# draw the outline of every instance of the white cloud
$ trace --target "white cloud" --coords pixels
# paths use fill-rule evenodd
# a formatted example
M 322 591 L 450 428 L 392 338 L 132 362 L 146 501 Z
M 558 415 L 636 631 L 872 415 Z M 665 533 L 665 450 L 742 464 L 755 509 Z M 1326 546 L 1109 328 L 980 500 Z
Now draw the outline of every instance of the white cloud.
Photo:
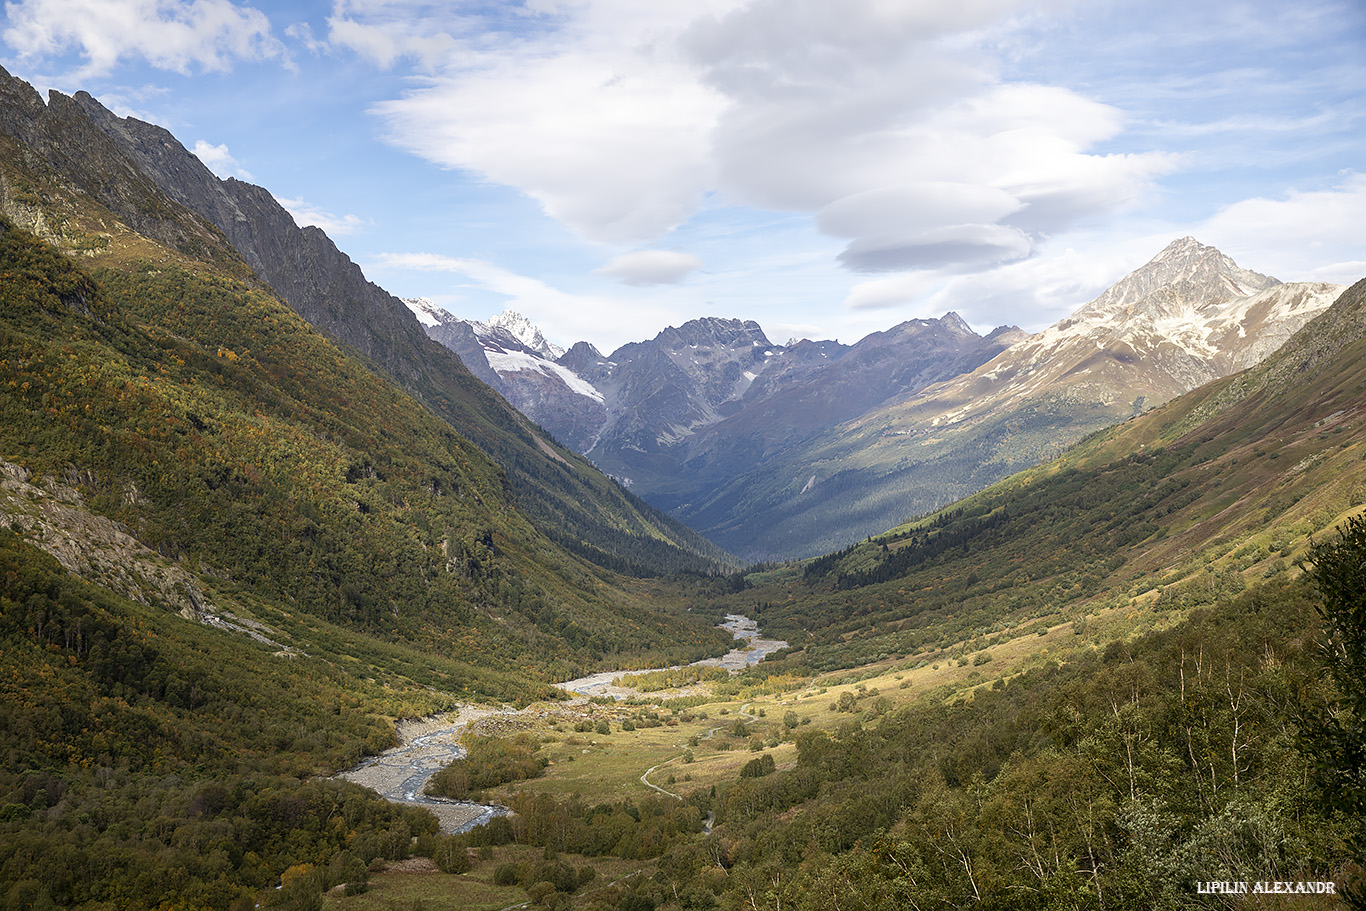
M 518 10 L 513 19 L 448 15 L 419 0 L 338 4 L 329 40 L 386 67 L 406 56 L 428 71 L 421 86 L 372 109 L 386 122 L 393 142 L 433 162 L 522 190 L 540 203 L 544 211 L 592 241 L 648 243 L 691 218 L 706 200 L 816 215 L 823 230 L 849 241 L 840 262 L 857 271 L 890 271 L 937 267 L 980 268 L 1029 256 L 1038 240 L 1078 221 L 1132 207 L 1179 159 L 1161 154 L 1099 154 L 1095 149 L 1124 131 L 1122 112 L 1061 87 L 1003 82 L 973 36 L 1027 7 L 1023 0 L 695 0 L 691 3 L 641 4 L 625 0 L 586 0 Z
M 212 171 L 220 178 L 234 177 L 247 181 L 254 181 L 252 175 L 238 163 L 230 153 L 226 144 L 215 145 L 201 139 L 197 141 L 191 151 L 197 157 Z
M 433 28 L 433 21 L 430 17 L 405 15 L 386 19 L 383 25 L 365 24 L 347 16 L 334 16 L 328 19 L 329 33 L 328 40 L 332 47 L 349 50 L 369 59 L 383 69 L 389 69 L 400 57 L 412 58 L 425 65 L 444 59 L 461 48 L 461 43 L 438 23 Z
M 821 209 L 818 215 L 818 224 L 822 231 L 833 236 L 851 238 L 873 234 L 925 231 L 947 224 L 964 223 L 993 223 L 1023 208 L 1025 204 L 1009 193 L 997 187 L 946 181 L 914 181 L 898 185 L 879 187 L 842 197 Z
M 843 302 L 846 307 L 856 310 L 873 310 L 899 308 L 912 318 L 936 316 L 925 309 L 924 298 L 944 281 L 945 277 L 926 270 L 904 275 L 896 275 L 860 282 L 851 289 Z
M 292 199 L 276 197 L 276 201 L 290 213 L 297 225 L 318 227 L 331 237 L 357 233 L 365 227 L 365 220 L 353 214 L 339 216 L 306 202 L 301 198 Z
M 1145 263 L 1179 233 L 1158 232 L 1124 237 L 1091 237 L 1087 243 L 1045 241 L 1038 245 L 1035 257 L 966 274 L 923 271 L 868 280 L 853 287 L 843 303 L 854 310 L 898 309 L 898 318 L 935 317 L 954 310 L 982 333 L 1000 325 L 1017 325 L 1028 331 L 1037 331 L 1066 316 L 1095 297 L 1120 278 Z
M 1031 240 L 1022 232 L 1009 226 L 993 224 L 943 225 L 914 233 L 876 234 L 859 237 L 848 245 L 837 259 L 848 268 L 858 272 L 896 272 L 909 270 L 946 268 L 971 269 L 1025 258 L 1032 250 Z
M 614 278 L 625 284 L 639 286 L 666 284 L 675 284 L 682 281 L 688 274 L 701 268 L 703 260 L 693 255 L 674 251 L 644 250 L 617 256 L 594 273 Z
M 1313 190 L 1291 190 L 1278 200 L 1260 197 L 1244 200 L 1223 208 L 1197 228 L 1195 234 L 1256 271 L 1272 274 L 1284 281 L 1313 280 L 1352 283 L 1366 276 L 1363 265 L 1366 242 L 1362 238 L 1361 227 L 1366 209 L 1366 174 L 1349 174 L 1333 187 Z
M 21 0 L 5 4 L 8 24 L 3 33 L 4 41 L 24 59 L 44 58 L 75 51 L 88 61 L 76 78 L 88 78 L 109 73 L 124 59 L 139 58 L 157 68 L 185 73 L 193 69 L 228 71 L 235 59 L 285 58 L 284 48 L 273 35 L 269 19 L 258 9 L 234 4 L 228 0 L 195 0 L 186 3 L 175 0 Z
M 576 341 L 587 339 L 605 351 L 624 343 L 654 336 L 665 324 L 677 324 L 689 318 L 687 310 L 658 297 L 646 301 L 591 294 L 576 294 L 561 290 L 541 280 L 523 275 L 476 258 L 461 258 L 428 253 L 390 253 L 381 255 L 366 270 L 393 272 L 447 272 L 462 276 L 470 282 L 469 286 L 500 296 L 499 309 L 512 308 L 525 315 L 542 328 L 547 337 L 566 347 Z
M 673 4 L 632 4 L 623 0 L 604 0 L 577 8 L 578 17 L 548 32 L 546 22 L 532 22 L 529 33 L 510 36 L 496 32 L 486 36 L 492 47 L 465 44 L 426 85 L 373 108 L 390 128 L 392 141 L 439 165 L 471 171 L 488 180 L 518 188 L 539 202 L 547 213 L 591 240 L 628 243 L 658 236 L 692 216 L 712 181 L 707 142 L 723 99 L 697 81 L 691 69 L 664 39 L 680 30 Z M 386 22 L 367 28 L 378 60 L 388 54 L 380 45 L 403 34 Z M 357 39 L 349 30 L 338 38 L 353 44 Z

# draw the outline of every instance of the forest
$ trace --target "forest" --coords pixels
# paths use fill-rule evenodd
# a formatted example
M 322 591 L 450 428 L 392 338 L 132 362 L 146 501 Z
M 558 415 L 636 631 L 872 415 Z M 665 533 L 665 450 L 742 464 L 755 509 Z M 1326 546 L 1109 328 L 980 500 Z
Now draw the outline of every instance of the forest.
M 267 291 L 206 268 L 144 260 L 91 271 L 8 223 L 0 224 L 0 452 L 45 500 L 23 500 L 17 472 L 0 492 L 0 643 L 0 900 L 5 908 L 359 908 L 388 865 L 423 857 L 440 883 L 486 882 L 545 908 L 1207 908 L 1199 880 L 1333 880 L 1352 899 L 1366 811 L 1366 600 L 1362 442 L 1351 405 L 1363 387 L 1362 332 L 1319 327 L 1261 367 L 1086 440 L 1061 461 L 1015 476 L 953 507 L 821 559 L 730 574 L 634 570 L 660 546 L 549 537 L 527 518 L 501 469 L 450 425 L 311 328 Z M 443 835 L 427 810 L 397 806 L 331 776 L 397 743 L 394 723 L 469 703 L 536 709 L 547 721 L 510 735 L 468 735 L 469 756 L 436 775 L 431 793 L 500 799 L 514 812 L 464 835 Z M 746 612 L 792 647 L 732 679 L 703 669 L 654 671 L 629 703 L 589 703 L 571 733 L 559 718 L 569 699 L 548 683 L 594 669 L 666 668 L 725 651 L 728 637 L 711 625 L 728 612 Z M 128 531 L 127 573 L 76 575 L 58 560 L 73 515 L 98 516 Z M 153 565 L 193 580 L 204 610 L 187 613 L 140 573 Z M 260 639 L 195 621 L 217 610 L 267 632 Z M 1360 320 L 1366 290 L 1357 286 L 1332 318 Z

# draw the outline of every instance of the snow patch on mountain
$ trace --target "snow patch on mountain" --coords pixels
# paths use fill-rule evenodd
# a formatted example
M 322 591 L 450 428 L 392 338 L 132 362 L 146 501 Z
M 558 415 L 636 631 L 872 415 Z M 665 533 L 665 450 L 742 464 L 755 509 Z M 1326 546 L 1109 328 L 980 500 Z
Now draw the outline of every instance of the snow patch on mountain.
M 573 392 L 600 402 L 604 402 L 604 397 L 593 385 L 566 368 L 524 351 L 499 349 L 486 346 L 485 352 L 491 366 L 501 375 L 517 372 L 537 372 L 544 376 L 556 378 Z
M 539 328 L 525 316 L 513 310 L 506 310 L 486 322 L 473 324 L 477 334 L 483 328 L 490 330 L 502 329 L 510 333 L 524 345 L 547 360 L 556 360 L 565 354 L 565 349 L 548 342 Z
M 437 327 L 448 320 L 441 318 L 444 316 L 450 319 L 455 318 L 438 307 L 428 299 L 419 297 L 417 298 L 405 298 L 401 300 L 424 327 Z

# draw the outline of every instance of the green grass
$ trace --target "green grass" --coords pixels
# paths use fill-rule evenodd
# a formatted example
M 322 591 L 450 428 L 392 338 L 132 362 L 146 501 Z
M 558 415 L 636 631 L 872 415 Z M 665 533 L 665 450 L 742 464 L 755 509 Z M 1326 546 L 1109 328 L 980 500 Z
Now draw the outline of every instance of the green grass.
M 419 902 L 426 911 L 494 911 L 527 901 L 526 893 L 518 886 L 499 886 L 492 883 L 494 864 L 486 862 L 469 873 L 460 875 L 442 874 L 432 867 L 431 872 L 385 872 L 371 877 L 367 891 L 358 895 L 346 896 L 334 891 L 325 896 L 324 907 L 338 911 L 388 911 L 415 908 Z

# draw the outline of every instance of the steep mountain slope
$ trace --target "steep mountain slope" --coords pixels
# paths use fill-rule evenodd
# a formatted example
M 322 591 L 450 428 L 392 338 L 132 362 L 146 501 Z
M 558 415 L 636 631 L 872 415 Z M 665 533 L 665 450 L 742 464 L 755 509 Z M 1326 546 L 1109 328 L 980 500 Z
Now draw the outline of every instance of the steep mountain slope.
M 17 166 L 51 172 L 40 182 L 93 200 L 134 233 L 162 242 L 188 257 L 211 262 L 243 279 L 255 274 L 310 323 L 359 353 L 490 456 L 505 472 L 518 503 L 546 534 L 586 557 L 642 572 L 714 568 L 725 555 L 699 536 L 619 488 L 576 454 L 555 444 L 465 369 L 445 348 L 429 340 L 403 304 L 374 285 L 315 227 L 300 229 L 266 190 L 234 180 L 219 180 L 164 129 L 132 119 L 119 119 L 84 92 L 70 98 L 54 92 L 48 105 L 26 84 L 0 71 L 0 124 Z M 41 220 L 80 220 L 78 215 L 61 214 L 61 200 L 51 194 L 28 197 L 19 185 L 37 184 L 23 177 L 5 182 L 5 209 L 23 224 L 42 228 Z M 89 250 L 97 261 L 114 253 L 102 246 Z M 52 231 L 49 238 L 61 242 L 62 231 Z
M 228 279 L 164 263 L 85 274 L 50 247 L 5 223 L 0 224 L 1 318 L 0 456 L 25 474 L 64 481 L 75 516 L 50 515 L 38 524 L 14 517 L 33 508 L 6 508 L 11 527 L 38 527 L 34 542 L 58 555 L 91 550 L 68 566 L 129 596 L 161 601 L 203 623 L 222 616 L 217 603 L 265 605 L 275 625 L 292 615 L 403 640 L 475 666 L 555 677 L 592 665 L 623 649 L 691 653 L 718 638 L 696 624 L 656 615 L 613 576 L 553 546 L 514 505 L 502 474 L 477 448 L 345 351 L 322 337 L 274 297 Z M 98 520 L 79 518 L 83 509 L 120 524 L 129 541 L 178 563 L 164 571 L 118 570 L 119 561 L 93 553 L 100 541 L 116 540 Z M 310 653 L 320 646 L 295 638 L 279 642 Z
M 555 362 L 566 353 L 546 342 L 539 329 L 514 311 L 505 313 L 486 323 L 461 319 L 421 298 L 403 300 L 431 338 L 451 350 L 477 375 L 514 405 L 521 413 L 550 432 L 556 440 L 581 453 L 589 449 L 608 420 L 603 395 L 570 369 Z
M 699 433 L 692 444 L 685 470 L 705 480 L 712 491 L 754 466 L 766 466 L 775 457 L 898 396 L 922 389 L 945 378 L 969 372 L 1025 335 L 1015 327 L 1002 327 L 979 337 L 955 312 L 939 319 L 906 321 L 885 331 L 872 333 L 853 345 L 833 353 L 834 342 L 798 341 L 760 375 L 736 412 Z
M 814 667 L 848 666 L 872 656 L 910 652 L 960 636 L 1021 626 L 1033 617 L 1050 624 L 1095 613 L 1146 622 L 1236 593 L 1260 580 L 1292 574 L 1310 539 L 1363 510 L 1366 494 L 1366 280 L 1355 284 L 1260 366 L 1199 388 L 1139 417 L 1093 435 L 1058 460 L 999 482 L 936 516 L 813 561 L 805 568 L 805 590 L 783 589 L 782 600 L 760 588 L 746 596 L 775 602 L 766 618 L 777 633 L 813 630 L 804 659 Z
M 1154 259 L 1056 326 L 1018 342 L 973 371 L 914 393 L 895 397 L 719 488 L 713 497 L 679 510 L 679 515 L 720 543 L 739 549 L 746 556 L 818 553 L 957 500 L 1002 477 L 1057 454 L 1088 433 L 1256 362 L 1327 306 L 1342 287 L 1317 283 L 1285 284 L 1240 268 L 1218 251 L 1186 238 L 1173 242 Z

